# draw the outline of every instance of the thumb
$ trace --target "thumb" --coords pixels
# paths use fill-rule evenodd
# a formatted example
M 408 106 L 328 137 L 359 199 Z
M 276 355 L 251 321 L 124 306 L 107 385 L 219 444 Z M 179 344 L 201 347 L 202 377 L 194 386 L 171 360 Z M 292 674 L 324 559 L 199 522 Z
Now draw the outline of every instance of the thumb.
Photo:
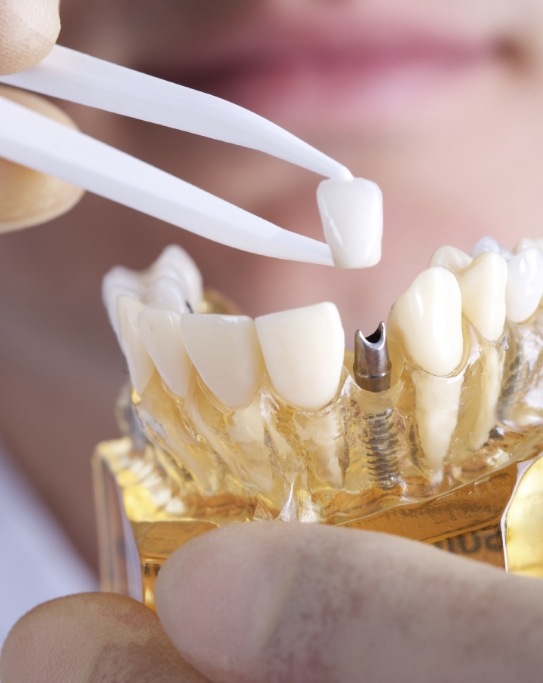
M 0 74 L 10 74 L 28 68 L 38 63 L 50 52 L 56 41 L 60 30 L 59 7 L 59 0 L 0 0 Z
M 540 681 L 543 653 L 538 639 L 543 618 L 542 584 L 535 580 L 516 577 L 484 565 L 454 557 L 431 547 L 386 535 L 314 525 L 273 523 L 238 524 L 204 535 L 182 547 L 163 565 L 156 586 L 156 600 L 161 623 L 178 650 L 199 670 L 217 683 L 309 683 L 407 681 L 456 683 L 460 680 Z

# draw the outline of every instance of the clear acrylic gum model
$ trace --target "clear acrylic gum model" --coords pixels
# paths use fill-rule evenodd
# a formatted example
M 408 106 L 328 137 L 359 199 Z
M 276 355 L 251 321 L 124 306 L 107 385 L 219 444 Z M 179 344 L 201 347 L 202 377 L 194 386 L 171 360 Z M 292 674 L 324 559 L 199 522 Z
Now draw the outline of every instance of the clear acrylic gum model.
M 228 307 L 218 296 L 202 297 L 196 269 L 182 250 L 172 247 L 143 275 L 117 268 L 105 279 L 104 298 L 128 364 L 133 388 L 124 392 L 118 406 L 123 439 L 99 445 L 94 460 L 104 588 L 132 595 L 152 606 L 154 580 L 162 562 L 182 543 L 207 530 L 238 521 L 267 520 L 317 522 L 398 534 L 529 575 L 543 575 L 543 551 L 537 530 L 543 522 L 541 446 L 543 436 L 543 310 L 539 308 L 543 287 L 541 275 L 526 279 L 543 258 L 537 244 L 524 240 L 515 254 L 498 254 L 490 240 L 475 260 L 452 247 L 438 250 L 430 265 L 394 305 L 387 324 L 366 340 L 358 333 L 354 353 L 344 350 L 342 325 L 333 304 L 325 303 L 252 319 L 227 313 Z M 386 360 L 383 372 L 367 371 L 374 358 Z
M 122 439 L 99 445 L 94 460 L 104 588 L 132 595 L 152 606 L 154 578 L 162 562 L 178 546 L 199 533 L 235 521 L 272 519 L 327 523 L 390 532 L 426 542 L 529 575 L 543 576 L 542 507 L 543 337 L 543 255 L 540 243 L 522 239 L 512 255 L 491 240 L 482 240 L 471 256 L 444 246 L 393 308 L 386 327 L 366 339 L 357 333 L 354 355 L 344 351 L 344 334 L 335 306 L 327 303 L 256 319 L 230 315 L 219 295 L 202 295 L 198 272 L 183 251 L 170 248 L 148 272 L 141 275 L 117 268 L 106 279 L 104 300 L 128 364 L 132 385 L 118 403 Z M 286 231 L 129 156 L 1 97 L 0 152 L 4 158 L 64 179 L 96 193 L 224 244 L 270 256 L 349 268 L 369 267 L 379 261 L 382 226 L 381 194 L 373 182 L 353 178 L 348 169 L 275 125 L 231 103 L 57 46 L 37 68 L 0 78 L 0 82 L 266 152 L 329 178 L 319 186 L 318 199 L 327 245 Z

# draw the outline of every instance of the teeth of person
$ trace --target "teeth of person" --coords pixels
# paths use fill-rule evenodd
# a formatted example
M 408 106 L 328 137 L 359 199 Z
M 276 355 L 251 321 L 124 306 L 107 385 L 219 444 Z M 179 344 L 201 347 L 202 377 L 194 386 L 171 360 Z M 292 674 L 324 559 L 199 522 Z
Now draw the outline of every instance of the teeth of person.
M 508 264 L 508 278 L 506 290 L 506 311 L 507 317 L 511 322 L 518 323 L 524 322 L 530 318 L 538 308 L 543 292 L 543 254 L 536 248 L 531 247 L 520 252 L 511 259 Z
M 439 248 L 435 251 L 430 260 L 429 265 L 431 267 L 442 267 L 447 269 L 456 274 L 457 273 L 467 268 L 473 260 L 472 257 L 456 247 L 446 245 Z
M 494 252 L 486 252 L 477 257 L 464 271 L 457 275 L 462 296 L 462 306 L 464 315 L 473 325 L 483 337 L 490 341 L 495 341 L 502 335 L 505 323 L 506 307 L 505 299 L 508 276 L 508 266 L 503 257 Z
M 135 390 L 141 395 L 144 391 L 154 371 L 154 365 L 145 348 L 138 326 L 138 318 L 144 309 L 144 305 L 138 300 L 126 295 L 116 297 L 117 314 L 120 344 L 126 359 L 131 381 Z
M 508 262 L 513 256 L 512 252 L 499 243 L 497 240 L 489 236 L 485 236 L 478 241 L 473 248 L 471 255 L 474 259 L 475 258 L 483 253 L 490 252 L 494 252 L 500 254 Z
M 254 397 L 262 379 L 264 368 L 255 328 L 255 322 L 247 316 L 234 316 L 214 314 L 190 314 L 181 317 L 181 329 L 187 352 L 205 384 L 224 404 L 231 408 L 240 408 L 249 404 Z
M 412 359 L 424 370 L 432 375 L 443 376 L 451 374 L 460 364 L 463 353 L 462 306 L 460 287 L 456 278 L 449 270 L 441 267 L 432 267 L 419 274 L 407 291 L 400 296 L 393 307 L 389 319 L 389 329 L 397 329 L 402 337 L 404 345 Z
M 376 265 L 381 260 L 381 246 L 383 227 L 383 211 L 381 190 L 374 182 L 360 178 L 355 178 L 350 180 L 340 180 L 328 179 L 321 182 L 317 191 L 317 200 L 326 240 L 330 247 L 335 265 L 340 268 L 364 268 Z
M 181 316 L 174 311 L 149 308 L 144 308 L 139 314 L 137 320 L 138 329 L 145 348 L 157 369 L 162 379 L 172 392 L 181 398 L 186 398 L 190 380 L 192 365 L 186 350 L 181 331 Z
M 285 401 L 303 409 L 316 410 L 323 407 L 333 399 L 337 392 L 342 371 L 345 345 L 344 333 L 339 314 L 334 304 L 326 302 L 311 306 L 267 315 L 255 319 L 256 328 L 269 377 L 276 391 Z

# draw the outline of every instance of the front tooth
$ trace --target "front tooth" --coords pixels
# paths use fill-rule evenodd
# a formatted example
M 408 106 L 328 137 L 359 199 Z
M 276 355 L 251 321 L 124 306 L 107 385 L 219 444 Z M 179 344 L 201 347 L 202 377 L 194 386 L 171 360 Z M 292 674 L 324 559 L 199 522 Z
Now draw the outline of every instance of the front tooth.
M 201 274 L 191 257 L 180 247 L 176 245 L 171 245 L 164 249 L 156 261 L 151 267 L 146 276 L 150 282 L 150 284 L 162 277 L 170 277 L 179 282 L 186 300 L 188 300 L 193 311 L 197 310 L 203 297 L 203 286 Z
M 506 304 L 507 318 L 511 321 L 517 323 L 524 322 L 534 314 L 540 302 L 543 292 L 543 255 L 537 248 L 529 248 L 522 251 L 508 262 L 508 278 L 506 290 Z
M 187 352 L 205 384 L 223 403 L 232 408 L 240 408 L 249 404 L 257 391 L 263 374 L 263 361 L 257 338 L 254 321 L 246 316 L 236 316 L 213 314 L 188 314 L 181 317 L 181 329 Z
M 473 260 L 470 256 L 461 250 L 455 247 L 446 245 L 439 248 L 435 251 L 430 260 L 429 267 L 442 267 L 447 269 L 456 274 L 469 266 Z
M 496 240 L 489 236 L 485 236 L 478 241 L 473 248 L 471 255 L 474 259 L 475 258 L 483 253 L 490 252 L 494 252 L 500 254 L 508 262 L 513 256 L 512 252 L 507 249 Z
M 171 277 L 163 276 L 153 282 L 147 294 L 146 300 L 152 307 L 174 312 L 180 315 L 190 311 L 191 305 L 186 294 L 186 287 L 180 285 L 178 281 Z
M 391 311 L 389 327 L 399 330 L 406 348 L 413 360 L 426 372 L 440 376 L 450 375 L 460 364 L 463 354 L 462 305 L 460 288 L 456 278 L 450 271 L 440 267 L 432 267 L 419 274 L 407 291 L 400 296 Z
M 458 275 L 458 279 L 462 296 L 463 313 L 483 337 L 491 341 L 496 341 L 503 332 L 506 310 L 505 297 L 508 274 L 507 264 L 503 257 L 494 252 L 486 252 L 477 257 L 470 266 Z
M 122 267 L 118 266 L 110 270 L 103 279 L 102 286 L 102 299 L 106 309 L 111 325 L 114 330 L 120 346 L 121 342 L 118 320 L 117 303 L 117 297 L 124 295 L 129 296 L 135 299 L 141 299 L 144 289 L 143 285 L 139 277 L 134 272 Z
M 173 393 L 182 398 L 187 396 L 192 365 L 186 350 L 181 331 L 181 316 L 170 310 L 165 310 L 146 308 L 140 312 L 137 322 L 144 346 L 155 365 L 165 384 L 170 388 Z
M 287 402 L 299 407 L 310 410 L 320 409 L 332 400 L 337 392 L 343 365 L 345 339 L 343 329 L 338 311 L 334 304 L 326 302 L 298 309 L 270 314 L 256 319 L 256 328 L 268 374 L 275 389 Z
M 350 180 L 340 180 L 328 179 L 321 182 L 317 191 L 317 200 L 326 239 L 330 247 L 335 265 L 340 268 L 363 268 L 375 265 L 380 261 L 383 224 L 382 192 L 374 182 L 360 178 L 355 178 Z
M 120 345 L 127 361 L 131 381 L 135 390 L 141 395 L 145 389 L 154 371 L 153 363 L 144 346 L 138 327 L 138 318 L 145 306 L 139 301 L 129 296 L 123 295 L 116 298 L 118 322 L 118 327 L 120 335 Z

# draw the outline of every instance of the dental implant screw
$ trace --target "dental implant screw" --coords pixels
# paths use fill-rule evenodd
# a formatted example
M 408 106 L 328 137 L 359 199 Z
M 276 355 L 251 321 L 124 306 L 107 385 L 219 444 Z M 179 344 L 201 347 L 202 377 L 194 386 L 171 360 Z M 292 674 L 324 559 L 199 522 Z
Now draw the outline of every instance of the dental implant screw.
M 399 462 L 396 454 L 399 442 L 394 418 L 395 414 L 394 407 L 374 411 L 364 410 L 363 416 L 364 422 L 363 438 L 367 451 L 367 468 L 373 480 L 380 489 L 387 490 L 394 488 L 400 481 Z M 355 335 L 355 352 L 353 372 L 356 383 L 361 388 L 375 394 L 385 391 L 391 387 L 391 364 L 388 351 L 386 329 L 385 325 L 382 321 L 376 331 L 366 338 L 359 329 Z

